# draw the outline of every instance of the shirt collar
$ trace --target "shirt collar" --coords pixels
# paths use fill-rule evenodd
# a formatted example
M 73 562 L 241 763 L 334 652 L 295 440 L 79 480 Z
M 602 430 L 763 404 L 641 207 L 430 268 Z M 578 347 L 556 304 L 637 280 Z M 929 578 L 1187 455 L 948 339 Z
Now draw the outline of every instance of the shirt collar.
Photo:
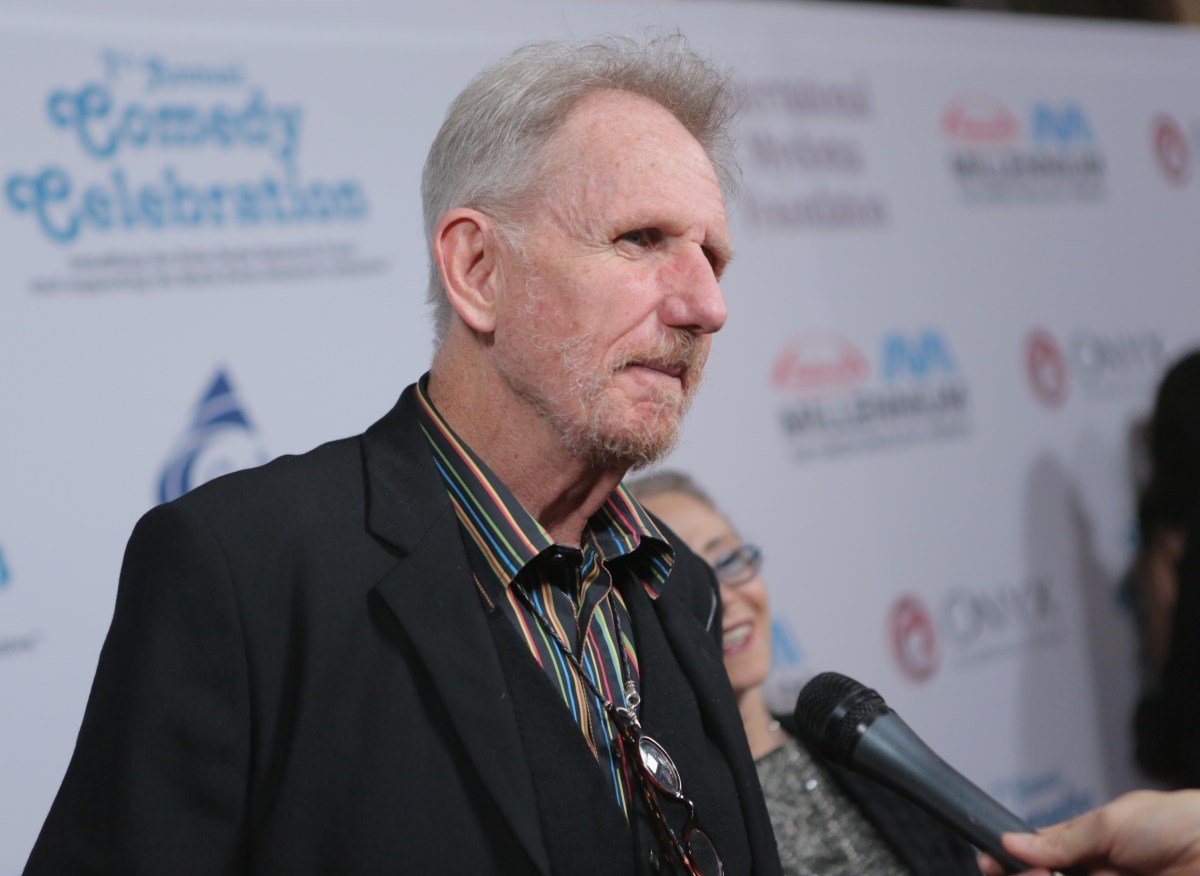
M 495 474 L 453 430 L 427 396 L 428 373 L 416 385 L 418 419 L 461 525 L 480 551 L 501 585 L 509 586 L 524 567 L 555 544 L 552 538 Z M 622 484 L 617 487 L 585 525 L 584 551 L 592 544 L 605 562 L 630 555 L 643 560 L 639 565 L 639 576 L 650 595 L 656 597 L 665 583 L 674 559 L 669 543 L 645 511 Z

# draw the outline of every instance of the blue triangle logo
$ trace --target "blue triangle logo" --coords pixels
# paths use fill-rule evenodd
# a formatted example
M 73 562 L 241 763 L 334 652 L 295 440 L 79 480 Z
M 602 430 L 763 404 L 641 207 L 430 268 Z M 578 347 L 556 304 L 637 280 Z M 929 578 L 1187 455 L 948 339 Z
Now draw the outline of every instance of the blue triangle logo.
M 226 370 L 220 369 L 216 374 L 197 404 L 188 428 L 180 438 L 164 466 L 159 482 L 157 499 L 160 503 L 170 501 L 211 479 L 236 470 L 262 464 L 268 458 L 260 443 L 257 432 L 236 393 Z

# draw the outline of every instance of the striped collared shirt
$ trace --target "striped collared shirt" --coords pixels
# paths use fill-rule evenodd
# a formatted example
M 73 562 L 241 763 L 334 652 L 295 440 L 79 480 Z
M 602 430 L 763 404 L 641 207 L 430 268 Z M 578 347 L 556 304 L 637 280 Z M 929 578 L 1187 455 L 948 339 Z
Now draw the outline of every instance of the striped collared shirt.
M 628 819 L 636 790 L 623 766 L 622 740 L 602 706 L 550 635 L 551 630 L 571 650 L 596 686 L 613 704 L 624 705 L 623 682 L 639 682 L 638 660 L 631 632 L 631 622 L 620 588 L 640 585 L 653 600 L 662 590 L 673 562 L 673 553 L 664 536 L 623 486 L 619 486 L 586 524 L 579 549 L 558 545 L 474 452 L 448 426 L 427 396 L 425 376 L 417 385 L 418 417 L 470 548 L 475 547 L 476 584 L 489 604 L 499 603 L 554 686 L 611 783 L 618 806 Z M 515 590 L 522 587 L 542 618 L 535 617 Z

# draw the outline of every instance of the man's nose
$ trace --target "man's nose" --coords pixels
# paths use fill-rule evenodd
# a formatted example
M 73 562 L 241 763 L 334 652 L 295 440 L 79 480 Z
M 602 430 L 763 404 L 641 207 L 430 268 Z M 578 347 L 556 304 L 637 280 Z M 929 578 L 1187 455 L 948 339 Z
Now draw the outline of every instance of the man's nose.
M 723 295 L 712 266 L 704 252 L 699 246 L 689 246 L 666 271 L 668 275 L 665 279 L 669 287 L 660 308 L 662 321 L 668 325 L 686 330 L 694 334 L 709 334 L 718 331 L 726 322 L 727 310 Z

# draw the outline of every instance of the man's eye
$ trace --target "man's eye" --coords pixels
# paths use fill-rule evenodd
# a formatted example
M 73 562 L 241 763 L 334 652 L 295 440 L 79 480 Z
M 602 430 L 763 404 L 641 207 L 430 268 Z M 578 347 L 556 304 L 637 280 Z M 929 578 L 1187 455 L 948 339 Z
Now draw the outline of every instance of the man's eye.
M 639 247 L 650 247 L 655 245 L 662 236 L 654 229 L 636 229 L 622 234 L 618 237 L 618 241 L 630 243 Z

